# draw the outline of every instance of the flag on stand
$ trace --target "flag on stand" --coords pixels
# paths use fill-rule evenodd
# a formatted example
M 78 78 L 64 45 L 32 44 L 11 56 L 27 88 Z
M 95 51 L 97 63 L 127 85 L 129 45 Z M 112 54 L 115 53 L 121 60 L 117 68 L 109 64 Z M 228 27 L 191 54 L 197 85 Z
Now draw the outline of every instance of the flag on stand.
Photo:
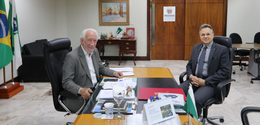
M 188 113 L 193 117 L 195 121 L 198 121 L 198 118 L 196 106 L 194 95 L 193 88 L 192 90 L 192 85 L 189 85 L 189 89 L 187 95 L 187 100 L 183 108 L 183 110 L 184 110 Z
M 11 47 L 9 31 L 8 25 L 7 14 L 6 16 L 5 2 L 4 0 L 0 0 L 0 59 L 1 57 L 0 62 L 0 69 L 1 69 L 10 63 L 13 58 L 12 50 Z
M 16 70 L 22 65 L 21 50 L 22 50 L 21 47 L 19 34 L 18 25 L 18 20 L 16 12 L 16 9 L 15 0 L 10 0 L 9 2 L 9 6 L 8 21 L 10 30 L 10 34 L 11 42 L 13 50 L 14 56 L 14 63 Z

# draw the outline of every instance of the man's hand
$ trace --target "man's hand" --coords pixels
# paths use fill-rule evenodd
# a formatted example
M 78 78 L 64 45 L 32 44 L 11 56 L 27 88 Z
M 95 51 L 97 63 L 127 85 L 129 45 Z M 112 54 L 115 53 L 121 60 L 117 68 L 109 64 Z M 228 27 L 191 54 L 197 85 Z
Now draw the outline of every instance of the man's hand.
M 118 77 L 119 78 L 123 78 L 123 73 L 121 72 L 114 72 L 114 76 Z
M 79 94 L 86 100 L 90 98 L 93 92 L 90 88 L 82 88 L 81 87 L 80 92 Z
M 205 86 L 205 80 L 192 75 L 190 75 L 189 79 L 190 79 L 192 84 L 197 87 L 201 86 Z

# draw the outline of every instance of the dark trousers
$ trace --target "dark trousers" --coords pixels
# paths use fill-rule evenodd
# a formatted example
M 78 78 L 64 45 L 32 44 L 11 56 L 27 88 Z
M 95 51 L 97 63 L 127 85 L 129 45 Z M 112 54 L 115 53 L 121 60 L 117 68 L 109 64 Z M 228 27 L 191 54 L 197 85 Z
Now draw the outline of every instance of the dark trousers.
M 202 111 L 203 105 L 208 99 L 214 96 L 214 88 L 211 86 L 206 86 L 196 87 L 191 84 L 193 88 L 195 101 L 196 102 L 196 106 L 198 115 L 198 117 L 200 116 Z M 189 88 L 190 80 L 187 80 L 185 81 L 181 84 L 178 86 L 183 89 L 185 94 L 187 95 L 188 90 Z

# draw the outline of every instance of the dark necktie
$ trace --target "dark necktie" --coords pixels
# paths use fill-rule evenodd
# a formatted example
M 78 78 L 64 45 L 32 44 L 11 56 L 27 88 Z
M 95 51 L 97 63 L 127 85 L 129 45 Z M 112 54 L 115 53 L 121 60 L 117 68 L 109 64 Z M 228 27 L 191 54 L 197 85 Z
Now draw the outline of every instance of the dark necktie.
M 199 59 L 198 66 L 198 74 L 197 74 L 199 78 L 202 78 L 202 74 L 203 68 L 205 57 L 207 47 L 205 46 L 202 51 Z

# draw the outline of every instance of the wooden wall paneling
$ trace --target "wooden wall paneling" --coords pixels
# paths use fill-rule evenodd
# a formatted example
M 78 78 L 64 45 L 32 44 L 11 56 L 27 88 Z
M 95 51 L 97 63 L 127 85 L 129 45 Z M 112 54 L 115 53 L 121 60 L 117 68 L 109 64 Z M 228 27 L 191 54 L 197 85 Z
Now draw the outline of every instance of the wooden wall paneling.
M 211 25 L 213 27 L 215 35 L 222 35 L 225 30 L 226 18 L 226 6 L 224 0 L 186 0 L 185 9 L 185 54 L 184 59 L 187 60 L 190 58 L 191 50 L 192 52 L 192 47 L 196 44 L 201 42 L 199 35 L 199 28 L 202 24 L 207 23 Z

